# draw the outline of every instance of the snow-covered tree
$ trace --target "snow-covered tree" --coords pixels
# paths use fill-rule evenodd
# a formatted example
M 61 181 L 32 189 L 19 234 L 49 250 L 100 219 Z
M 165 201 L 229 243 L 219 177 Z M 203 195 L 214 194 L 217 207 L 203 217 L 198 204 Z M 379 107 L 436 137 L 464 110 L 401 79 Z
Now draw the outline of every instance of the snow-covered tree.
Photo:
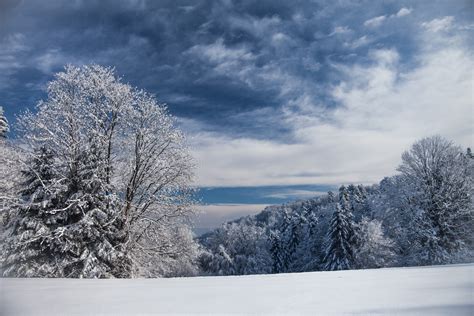
M 251 225 L 246 225 L 242 223 L 226 223 L 216 230 L 216 233 L 203 240 L 203 244 L 207 249 L 200 259 L 201 263 L 201 267 L 205 273 L 209 274 L 226 275 L 253 274 L 272 273 L 272 261 L 267 238 L 263 228 Z
M 80 277 L 125 277 L 133 275 L 151 276 L 155 273 L 173 274 L 177 271 L 166 265 L 178 262 L 183 268 L 187 261 L 175 258 L 185 258 L 194 251 L 185 218 L 190 212 L 192 202 L 190 184 L 192 173 L 192 164 L 182 135 L 174 126 L 165 106 L 158 103 L 153 96 L 122 83 L 111 68 L 93 65 L 81 67 L 67 66 L 48 86 L 48 99 L 38 104 L 36 113 L 26 113 L 20 120 L 24 140 L 32 150 L 25 171 L 28 179 L 21 202 L 16 208 L 18 216 L 10 221 L 11 233 L 7 241 L 8 254 L 4 262 L 5 275 Z M 53 179 L 41 172 L 44 169 L 53 170 Z M 43 163 L 37 166 L 39 152 Z
M 0 276 L 2 273 L 2 268 L 1 263 L 5 258 L 6 252 L 4 248 L 8 232 L 6 225 L 10 218 L 13 214 L 12 210 L 18 201 L 18 186 L 22 181 L 22 177 L 21 170 L 24 157 L 23 152 L 12 140 L 7 138 L 7 134 L 9 130 L 9 125 L 2 108 L 0 105 Z
M 354 250 L 356 242 L 355 229 L 349 199 L 348 193 L 345 187 L 341 186 L 339 193 L 339 203 L 336 205 L 336 209 L 331 220 L 327 234 L 325 255 L 323 259 L 324 270 L 343 270 L 353 268 L 355 259 L 354 254 Z
M 270 251 L 272 259 L 272 273 L 278 273 L 283 272 L 286 270 L 285 259 L 283 256 L 282 244 L 281 237 L 278 231 L 276 232 L 271 232 L 269 237 L 270 247 Z
M 9 126 L 8 121 L 5 116 L 4 113 L 3 107 L 0 106 L 0 138 L 6 138 L 9 131 Z
M 156 276 L 171 277 L 196 276 L 199 272 L 199 263 L 198 261 L 201 250 L 198 245 L 194 240 L 193 233 L 188 225 L 179 225 L 173 224 L 168 226 L 162 225 L 161 228 L 168 230 L 162 232 L 163 239 L 157 244 L 148 245 L 148 249 L 144 247 L 142 251 L 150 252 L 140 256 L 151 258 L 148 262 L 142 261 L 141 265 L 137 266 L 138 271 L 138 275 L 146 277 L 156 277 Z
M 402 163 L 398 169 L 402 174 L 403 181 L 411 190 L 408 195 L 409 202 L 415 212 L 414 220 L 417 225 L 416 229 L 417 237 L 414 241 L 414 250 L 419 258 L 419 263 L 432 264 L 450 262 L 454 254 L 463 250 L 472 230 L 474 211 L 472 207 L 472 178 L 469 174 L 469 163 L 468 159 L 460 147 L 456 147 L 453 143 L 438 136 L 421 139 L 413 145 L 411 149 L 402 155 Z
M 334 202 L 336 201 L 334 193 L 332 191 L 328 191 L 327 196 L 328 202 Z
M 170 239 L 174 227 L 186 225 L 185 218 L 192 213 L 193 197 L 194 191 L 190 186 L 193 175 L 193 163 L 188 151 L 184 136 L 179 130 L 175 128 L 173 119 L 167 112 L 166 106 L 158 103 L 153 96 L 142 91 L 134 91 L 133 96 L 133 103 L 129 110 L 124 134 L 120 141 L 120 151 L 117 163 L 122 172 L 117 175 L 117 184 L 124 197 L 122 212 L 125 219 L 125 225 L 128 237 L 127 246 L 135 259 L 137 267 L 143 267 L 152 262 L 156 265 L 161 265 L 168 260 L 166 256 L 176 256 L 177 253 L 162 250 L 163 243 Z
M 357 224 L 358 228 L 358 246 L 355 253 L 356 263 L 358 268 L 378 268 L 386 266 L 395 258 L 394 247 L 394 243 L 383 234 L 382 223 L 378 220 L 369 220 L 368 218 L 364 218 Z
M 9 139 L 0 140 L 0 220 L 4 214 L 5 215 L 12 206 L 15 205 L 18 199 L 18 186 L 22 179 L 21 169 L 23 165 L 24 156 L 24 152 Z
M 63 178 L 58 172 L 58 164 L 52 152 L 46 147 L 39 147 L 25 164 L 30 168 L 24 171 L 26 179 L 21 192 L 22 200 L 17 209 L 15 218 L 10 222 L 11 234 L 6 243 L 7 256 L 3 264 L 4 276 L 29 277 L 80 277 L 93 278 L 116 277 L 129 277 L 131 270 L 131 260 L 123 251 L 122 244 L 125 236 L 120 229 L 119 206 L 118 198 L 111 193 L 98 176 L 95 152 L 92 150 L 82 155 L 75 161 L 77 174 Z
M 319 270 L 320 262 L 320 245 L 323 239 L 319 231 L 319 220 L 317 212 L 318 210 L 313 208 L 315 207 L 309 203 L 303 203 L 301 212 L 298 212 L 296 216 L 293 216 L 294 220 L 294 231 L 298 234 L 295 250 L 293 253 L 290 267 L 290 271 L 298 272 Z
M 280 244 L 278 257 L 280 258 L 281 262 L 281 269 L 277 272 L 288 272 L 292 261 L 292 257 L 296 249 L 297 244 L 298 240 L 296 225 L 293 221 L 292 213 L 290 208 L 284 208 L 283 213 L 282 219 L 281 223 L 279 227 L 279 240 Z

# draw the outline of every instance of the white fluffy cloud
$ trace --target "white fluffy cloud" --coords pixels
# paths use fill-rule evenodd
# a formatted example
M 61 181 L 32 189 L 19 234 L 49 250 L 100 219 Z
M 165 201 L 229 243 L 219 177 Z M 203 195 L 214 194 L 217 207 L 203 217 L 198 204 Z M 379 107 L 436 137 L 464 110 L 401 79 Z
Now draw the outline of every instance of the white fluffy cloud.
M 395 15 L 397 17 L 401 17 L 406 16 L 410 14 L 411 14 L 412 10 L 411 8 L 406 8 L 404 7 L 400 9 Z
M 454 20 L 454 16 L 446 16 L 446 17 L 434 19 L 428 22 L 423 22 L 421 25 L 429 31 L 434 32 L 444 31 L 447 30 L 451 29 Z
M 435 47 L 428 31 L 420 41 L 427 43 L 415 62 L 416 67 L 409 69 L 403 68 L 398 52 L 394 49 L 373 49 L 367 57 L 372 62 L 370 66 L 357 64 L 352 66 L 334 65 L 338 70 L 344 73 L 346 80 L 331 88 L 331 94 L 339 105 L 335 109 L 323 111 L 313 98 L 299 98 L 304 104 L 305 114 L 291 106 L 284 106 L 282 113 L 275 113 L 273 118 L 265 111 L 266 119 L 273 120 L 278 116 L 278 122 L 292 127 L 294 140 L 290 143 L 248 138 L 233 138 L 209 132 L 197 132 L 192 139 L 194 155 L 198 158 L 198 184 L 204 186 L 242 186 L 308 184 L 335 184 L 351 182 L 372 183 L 395 172 L 401 152 L 409 147 L 416 139 L 435 134 L 440 134 L 464 146 L 471 145 L 473 132 L 472 83 L 473 56 L 461 39 L 437 38 Z

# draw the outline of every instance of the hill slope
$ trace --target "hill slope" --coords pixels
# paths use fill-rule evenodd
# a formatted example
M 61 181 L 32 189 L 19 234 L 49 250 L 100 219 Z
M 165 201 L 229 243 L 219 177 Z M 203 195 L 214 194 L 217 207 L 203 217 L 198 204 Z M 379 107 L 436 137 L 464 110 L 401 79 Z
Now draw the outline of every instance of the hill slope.
M 178 314 L 227 314 L 231 313 L 248 314 L 337 314 L 346 313 L 399 314 L 404 315 L 415 314 L 438 315 L 443 314 L 468 315 L 474 312 L 473 292 L 474 288 L 474 264 L 442 266 L 323 272 L 265 275 L 160 279 L 109 280 L 53 279 L 0 279 L 0 315 L 83 315 Z

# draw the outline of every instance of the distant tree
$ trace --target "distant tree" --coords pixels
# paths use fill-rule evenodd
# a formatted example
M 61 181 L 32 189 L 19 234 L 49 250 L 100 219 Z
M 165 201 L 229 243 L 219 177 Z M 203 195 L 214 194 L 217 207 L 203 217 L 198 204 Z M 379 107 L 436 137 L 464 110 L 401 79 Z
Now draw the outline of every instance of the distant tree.
M 342 185 L 339 189 L 339 195 L 338 193 L 339 202 L 340 206 L 345 210 L 350 211 L 352 210 L 352 206 L 350 200 L 351 200 L 350 195 L 349 189 L 345 187 L 347 186 Z
M 301 206 L 301 210 L 297 211 L 297 215 L 292 217 L 295 218 L 295 230 L 298 235 L 298 242 L 292 257 L 292 263 L 290 267 L 291 271 L 295 272 L 312 271 L 318 270 L 320 265 L 320 242 L 318 210 L 314 206 L 304 201 Z
M 363 218 L 360 223 L 357 224 L 358 228 L 358 243 L 356 253 L 355 251 L 356 264 L 358 268 L 378 268 L 386 266 L 395 258 L 394 245 L 393 241 L 384 236 L 381 222 L 377 220 L 370 220 L 367 218 Z
M 231 275 L 254 274 L 271 273 L 273 269 L 269 242 L 263 228 L 243 223 L 231 223 L 224 224 L 215 231 L 209 238 L 205 238 L 202 243 L 206 249 L 202 254 L 200 258 L 201 267 L 204 273 L 218 275 Z
M 335 197 L 333 192 L 332 191 L 328 191 L 327 195 L 328 201 L 328 202 L 332 203 L 330 202 L 335 202 Z
M 285 258 L 282 257 L 283 252 L 281 248 L 282 248 L 282 244 L 281 239 L 279 232 L 271 232 L 269 237 L 270 241 L 270 251 L 272 259 L 272 273 L 280 273 L 286 270 L 285 262 Z
M 343 203 L 339 202 L 336 207 L 336 209 L 331 220 L 326 239 L 326 246 L 325 255 L 323 259 L 323 270 L 342 270 L 354 268 L 354 253 L 355 241 L 354 224 L 352 221 L 352 215 Z M 343 197 L 341 201 L 345 201 Z
M 282 262 L 282 267 L 283 269 L 279 272 L 288 272 L 292 261 L 292 257 L 296 247 L 298 237 L 293 235 L 294 224 L 292 222 L 292 209 L 285 207 L 283 213 L 282 221 L 279 229 L 281 238 L 280 255 Z
M 473 213 L 471 196 L 472 186 L 472 179 L 469 175 L 469 163 L 461 148 L 456 146 L 451 142 L 438 136 L 421 139 L 413 145 L 411 149 L 402 155 L 402 163 L 398 169 L 401 173 L 405 184 L 411 189 L 408 196 L 411 206 L 415 211 L 414 220 L 417 225 L 417 239 L 413 240 L 420 263 L 433 264 L 450 262 L 454 255 L 464 249 L 473 226 Z
M 356 220 L 359 221 L 363 217 L 370 217 L 372 216 L 370 208 L 367 199 L 366 192 L 365 188 L 361 185 L 355 186 L 354 184 L 350 184 L 345 190 L 346 191 L 345 195 L 349 202 L 350 207 L 352 212 L 356 214 Z

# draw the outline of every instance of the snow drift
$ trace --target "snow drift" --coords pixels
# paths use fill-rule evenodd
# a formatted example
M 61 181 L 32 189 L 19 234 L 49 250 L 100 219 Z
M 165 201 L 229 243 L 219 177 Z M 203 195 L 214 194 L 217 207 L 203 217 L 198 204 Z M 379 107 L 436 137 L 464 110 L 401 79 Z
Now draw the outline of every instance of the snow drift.
M 0 279 L 0 315 L 124 315 L 137 314 L 141 315 L 156 314 L 266 314 L 270 315 L 287 314 L 310 314 L 314 315 L 351 313 L 352 314 L 387 314 L 408 315 L 412 314 L 441 315 L 472 315 L 474 311 L 473 291 L 474 287 L 474 264 L 441 266 L 324 272 L 242 276 L 182 278 L 164 279 L 134 279 L 130 280 L 116 279 L 99 280 L 81 279 Z

